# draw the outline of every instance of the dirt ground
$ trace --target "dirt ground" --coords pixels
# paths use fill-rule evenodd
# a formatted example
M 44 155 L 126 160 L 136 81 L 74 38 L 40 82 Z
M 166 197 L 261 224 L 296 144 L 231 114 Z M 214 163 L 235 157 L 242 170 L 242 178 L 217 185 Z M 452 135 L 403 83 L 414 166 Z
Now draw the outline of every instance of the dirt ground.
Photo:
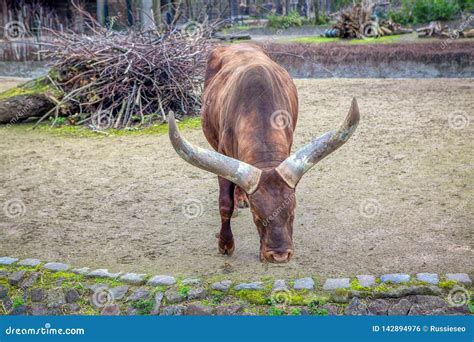
M 217 204 L 218 189 L 216 177 L 187 164 L 174 152 L 166 136 L 130 136 L 86 138 L 54 137 L 44 132 L 33 132 L 20 129 L 0 129 L 0 239 L 0 256 L 35 257 L 51 261 L 66 261 L 79 266 L 105 267 L 114 270 L 199 276 L 222 275 L 250 279 L 265 275 L 286 276 L 312 275 L 329 276 L 350 276 L 362 273 L 377 274 L 388 272 L 467 272 L 472 275 L 474 270 L 473 235 L 474 218 L 473 193 L 473 122 L 473 105 L 474 81 L 470 79 L 421 79 L 399 80 L 364 79 L 327 79 L 323 80 L 297 80 L 300 102 L 300 114 L 295 139 L 294 149 L 339 124 L 348 111 L 352 95 L 358 98 L 361 115 L 360 126 L 349 142 L 306 174 L 298 186 L 294 239 L 296 255 L 287 265 L 261 264 L 258 259 L 258 236 L 248 210 L 240 211 L 232 224 L 237 249 L 232 257 L 218 255 L 215 237 L 220 222 Z M 201 146 L 209 146 L 200 129 L 183 131 L 189 140 Z

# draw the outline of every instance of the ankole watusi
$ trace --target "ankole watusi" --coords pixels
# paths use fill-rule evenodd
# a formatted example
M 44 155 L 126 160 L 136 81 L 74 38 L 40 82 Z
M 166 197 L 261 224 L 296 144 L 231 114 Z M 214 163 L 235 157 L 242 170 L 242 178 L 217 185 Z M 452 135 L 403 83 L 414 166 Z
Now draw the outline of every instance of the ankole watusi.
M 234 203 L 240 199 L 249 204 L 260 238 L 260 259 L 276 263 L 288 262 L 294 253 L 292 237 L 295 206 L 295 188 L 304 173 L 325 157 L 345 143 L 353 133 L 359 121 L 359 113 L 357 103 L 354 97 L 348 116 L 340 127 L 317 138 L 290 155 L 298 113 L 298 100 L 296 88 L 288 72 L 271 60 L 260 47 L 246 44 L 215 48 L 209 57 L 205 80 L 202 114 L 202 125 L 205 136 L 215 151 L 194 146 L 180 136 L 172 112 L 169 118 L 169 133 L 172 144 L 179 155 L 185 160 L 195 166 L 218 175 L 221 228 L 217 235 L 219 251 L 224 254 L 232 254 L 235 248 L 230 222 L 234 209 Z

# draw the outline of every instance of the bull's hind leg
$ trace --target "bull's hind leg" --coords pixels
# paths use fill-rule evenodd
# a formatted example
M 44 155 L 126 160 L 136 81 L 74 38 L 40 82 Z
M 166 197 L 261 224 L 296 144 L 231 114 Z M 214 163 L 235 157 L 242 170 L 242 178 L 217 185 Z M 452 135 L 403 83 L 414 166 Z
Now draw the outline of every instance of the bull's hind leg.
M 231 182 L 221 177 L 218 177 L 219 187 L 220 192 L 219 195 L 219 207 L 221 219 L 221 227 L 220 231 L 216 236 L 218 239 L 218 244 L 219 252 L 222 254 L 232 255 L 234 251 L 235 247 L 230 223 L 231 219 L 234 209 L 234 193 L 235 185 Z

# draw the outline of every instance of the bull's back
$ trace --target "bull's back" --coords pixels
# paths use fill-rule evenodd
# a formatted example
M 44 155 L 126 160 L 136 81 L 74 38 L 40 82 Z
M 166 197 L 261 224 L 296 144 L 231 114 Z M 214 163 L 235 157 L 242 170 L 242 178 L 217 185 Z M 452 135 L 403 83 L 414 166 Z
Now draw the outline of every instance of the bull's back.
M 297 94 L 293 81 L 287 72 L 268 57 L 261 48 L 248 44 L 215 48 L 209 57 L 206 74 L 202 113 L 202 125 L 205 136 L 214 149 L 230 156 L 238 158 L 236 154 L 236 145 L 240 137 L 238 127 L 247 126 L 253 127 L 260 126 L 269 121 L 269 115 L 276 111 L 286 111 L 292 115 L 292 127 L 288 127 L 292 133 L 297 117 Z

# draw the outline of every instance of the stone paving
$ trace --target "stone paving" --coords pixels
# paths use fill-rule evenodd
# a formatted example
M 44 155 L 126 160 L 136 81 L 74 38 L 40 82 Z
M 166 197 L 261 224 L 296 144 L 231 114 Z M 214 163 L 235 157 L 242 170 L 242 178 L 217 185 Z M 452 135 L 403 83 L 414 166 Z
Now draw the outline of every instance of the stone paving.
M 351 278 L 347 277 L 322 279 L 316 276 L 293 279 L 274 279 L 238 281 L 223 278 L 219 279 L 181 278 L 170 275 L 152 275 L 140 273 L 111 272 L 106 269 L 75 268 L 62 262 L 45 262 L 30 258 L 21 260 L 7 256 L 0 258 L 0 314 L 21 315 L 311 315 L 474 315 L 474 295 L 471 278 L 466 273 L 450 273 L 446 274 L 420 273 L 413 275 L 398 273 L 379 275 L 357 275 Z

